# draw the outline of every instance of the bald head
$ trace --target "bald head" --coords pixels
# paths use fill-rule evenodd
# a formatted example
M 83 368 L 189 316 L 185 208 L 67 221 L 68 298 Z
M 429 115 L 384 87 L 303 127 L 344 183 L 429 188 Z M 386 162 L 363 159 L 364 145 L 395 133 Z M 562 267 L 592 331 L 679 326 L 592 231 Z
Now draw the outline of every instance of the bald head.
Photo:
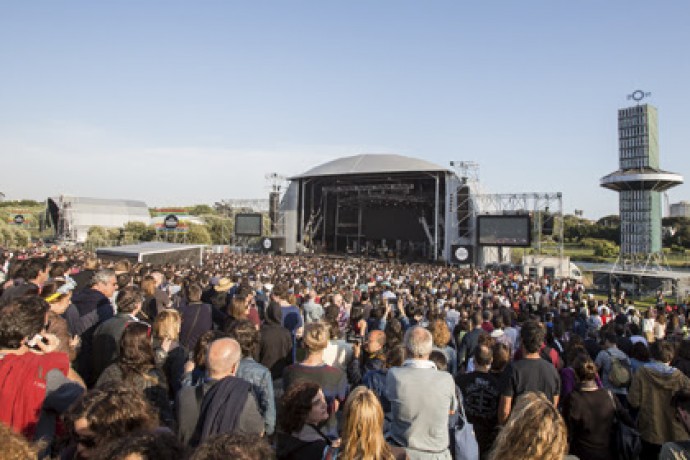
M 239 344 L 236 340 L 229 338 L 222 338 L 212 342 L 209 348 L 207 360 L 207 367 L 210 379 L 220 379 L 235 374 L 239 362 L 241 358 L 241 349 Z

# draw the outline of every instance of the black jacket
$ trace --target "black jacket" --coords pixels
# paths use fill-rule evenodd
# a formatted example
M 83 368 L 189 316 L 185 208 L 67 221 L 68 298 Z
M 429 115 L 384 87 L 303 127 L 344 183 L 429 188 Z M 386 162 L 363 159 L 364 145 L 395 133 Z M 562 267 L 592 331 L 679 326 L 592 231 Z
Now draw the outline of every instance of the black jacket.
M 272 304 L 267 308 L 265 321 L 261 329 L 261 336 L 260 340 L 258 362 L 265 366 L 270 370 L 273 379 L 281 378 L 284 368 L 292 363 L 292 349 L 293 345 L 291 332 L 281 325 L 282 315 L 282 311 L 280 305 L 276 304 Z

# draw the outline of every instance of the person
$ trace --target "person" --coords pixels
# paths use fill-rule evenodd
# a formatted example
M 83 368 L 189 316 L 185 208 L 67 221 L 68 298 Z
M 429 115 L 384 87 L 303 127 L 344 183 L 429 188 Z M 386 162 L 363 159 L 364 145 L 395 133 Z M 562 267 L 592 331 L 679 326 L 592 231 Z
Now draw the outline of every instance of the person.
M 627 409 L 627 386 L 623 385 L 616 385 L 611 382 L 610 375 L 614 359 L 616 359 L 629 370 L 631 370 L 631 365 L 629 357 L 621 350 L 617 346 L 617 336 L 613 333 L 607 333 L 604 335 L 603 348 L 596 357 L 595 363 L 600 374 L 604 388 L 612 392 L 621 402 Z
M 377 397 L 371 390 L 360 386 L 355 389 L 348 397 L 345 404 L 343 417 L 344 421 L 342 442 L 338 458 L 349 460 L 369 459 L 374 460 L 403 460 L 408 458 L 404 449 L 399 447 L 389 445 L 384 438 L 384 416 L 382 408 Z
M 223 329 L 227 331 L 231 328 L 235 322 L 247 319 L 249 314 L 250 308 L 247 302 L 247 298 L 243 298 L 238 296 L 234 296 L 230 303 L 229 307 L 228 316 L 225 321 Z
M 322 304 L 316 303 L 317 293 L 312 289 L 304 296 L 304 300 L 302 306 L 304 313 L 304 320 L 305 324 L 321 320 L 324 314 L 324 310 Z
M 42 289 L 40 295 L 50 306 L 46 321 L 47 327 L 47 332 L 55 335 L 60 341 L 60 342 L 57 350 L 68 354 L 70 361 L 74 361 L 78 345 L 80 341 L 78 336 L 70 334 L 69 326 L 63 315 L 70 306 L 72 294 L 75 284 L 71 279 L 57 279 L 46 283 Z
M 450 345 L 451 339 L 451 334 L 446 322 L 442 319 L 436 319 L 431 324 L 431 329 L 434 345 L 434 349 L 441 351 L 446 355 L 448 366 L 448 372 L 454 377 L 457 373 L 457 354 L 454 348 Z
M 49 265 L 48 260 L 44 257 L 34 257 L 25 262 L 23 268 L 24 279 L 22 283 L 5 289 L 0 297 L 0 307 L 10 303 L 14 300 L 29 295 L 35 295 L 39 293 L 44 283 L 48 280 L 49 272 Z
M 188 351 L 178 342 L 181 326 L 181 315 L 175 310 L 169 309 L 165 309 L 158 314 L 153 325 L 153 345 L 156 362 L 157 367 L 162 371 L 168 385 L 168 396 L 170 400 L 174 400 L 176 395 L 180 388 L 186 360 L 188 356 Z
M 673 367 L 678 369 L 686 375 L 690 377 L 690 340 L 686 339 L 681 341 L 678 347 L 676 356 L 673 362 Z
M 333 410 L 325 428 L 329 435 L 335 435 L 337 430 L 335 413 L 341 403 L 345 401 L 348 391 L 348 383 L 346 374 L 339 369 L 329 366 L 323 362 L 323 352 L 327 345 L 329 337 L 328 325 L 314 321 L 305 327 L 303 341 L 307 354 L 306 358 L 301 362 L 290 365 L 283 371 L 283 390 L 287 391 L 289 387 L 299 381 L 310 381 L 318 384 Z
M 563 416 L 568 428 L 570 443 L 569 452 L 581 459 L 602 460 L 611 460 L 615 458 L 610 442 L 614 420 L 616 416 L 623 420 L 626 424 L 634 426 L 634 422 L 618 400 L 607 389 L 601 388 L 596 384 L 597 366 L 591 360 L 587 354 L 577 356 L 572 366 L 580 385 L 563 399 Z
M 280 305 L 271 302 L 266 308 L 265 317 L 265 321 L 262 326 L 259 347 L 259 362 L 271 371 L 272 378 L 274 379 L 274 388 L 282 388 L 282 383 L 275 381 L 282 378 L 283 371 L 292 361 L 292 349 L 293 347 L 292 336 L 289 330 L 282 326 L 282 311 Z
M 100 445 L 94 452 L 93 458 L 101 458 L 111 460 L 169 460 L 186 458 L 187 454 L 185 446 L 180 443 L 172 432 L 165 430 L 150 432 L 137 432 L 121 438 L 112 440 Z
M 641 458 L 654 458 L 658 456 L 663 443 L 671 441 L 684 441 L 690 438 L 681 422 L 677 420 L 673 411 L 669 410 L 673 394 L 679 390 L 690 391 L 690 380 L 680 371 L 670 366 L 674 353 L 674 348 L 671 343 L 661 340 L 657 340 L 651 344 L 650 350 L 652 362 L 638 369 L 633 378 L 628 394 L 628 401 L 631 407 L 639 408 L 638 425 L 643 448 Z
M 393 444 L 404 448 L 411 459 L 450 459 L 448 421 L 449 413 L 456 411 L 458 403 L 455 392 L 455 383 L 449 373 L 439 371 L 429 359 L 433 345 L 431 333 L 421 326 L 413 326 L 406 332 L 404 340 L 408 358 L 401 367 L 389 369 L 386 381 L 386 395 L 391 404 L 391 414 L 390 439 Z
M 212 308 L 210 304 L 201 302 L 202 288 L 196 283 L 190 283 L 186 288 L 187 304 L 180 307 L 181 319 L 180 343 L 186 350 L 194 350 L 198 341 L 203 334 L 212 329 L 213 325 L 212 314 Z
M 69 445 L 63 450 L 61 458 L 84 460 L 96 457 L 93 452 L 101 446 L 111 441 L 124 438 L 133 433 L 140 432 L 153 432 L 159 425 L 158 417 L 141 392 L 125 387 L 111 386 L 107 388 L 90 390 L 71 407 L 66 417 L 66 423 L 69 435 Z
M 494 357 L 494 353 L 489 345 L 481 345 L 475 350 L 474 361 L 474 371 L 466 374 L 459 374 L 456 378 L 456 382 L 463 396 L 463 405 L 468 421 L 473 424 L 481 458 L 486 457 L 498 433 L 498 401 L 500 396 L 499 375 L 490 371 Z
M 300 381 L 288 389 L 282 397 L 279 423 L 281 430 L 277 433 L 276 446 L 276 452 L 278 460 L 321 460 L 334 453 L 339 445 L 338 439 L 332 439 L 318 428 L 329 418 L 328 404 L 323 392 L 318 384 L 310 381 Z
M 69 325 L 71 334 L 81 336 L 81 346 L 77 356 L 76 369 L 88 386 L 92 387 L 96 380 L 92 367 L 93 351 L 93 336 L 96 329 L 100 324 L 114 316 L 114 310 L 111 300 L 118 286 L 117 284 L 115 272 L 109 269 L 103 269 L 96 272 L 93 279 L 92 286 L 85 288 L 72 296 L 73 307 L 68 308 L 65 314 Z
M 542 392 L 557 407 L 560 395 L 560 377 L 555 367 L 540 356 L 540 350 L 543 344 L 545 336 L 545 330 L 538 321 L 529 320 L 524 323 L 520 332 L 521 343 L 524 354 L 523 359 L 512 362 L 506 370 L 506 377 L 502 387 L 498 416 L 500 425 L 506 423 L 511 411 L 514 400 L 522 394 L 528 392 Z
M 337 321 L 337 308 L 328 308 L 331 313 L 335 310 L 335 315 L 326 314 L 322 317 L 322 321 L 326 323 L 329 327 L 329 342 L 323 354 L 323 358 L 325 363 L 331 366 L 336 367 L 346 372 L 348 366 L 352 360 L 353 350 L 352 344 L 347 342 L 347 340 L 341 337 L 341 333 Z
M 236 340 L 229 338 L 220 338 L 211 343 L 208 350 L 207 363 L 208 377 L 196 387 L 185 387 L 179 392 L 176 406 L 179 436 L 182 442 L 195 446 L 216 435 L 233 432 L 264 434 L 264 420 L 260 413 L 250 383 L 235 376 L 241 357 L 241 348 Z
M 120 342 L 125 326 L 129 323 L 138 321 L 137 316 L 142 307 L 142 296 L 138 288 L 134 287 L 128 287 L 118 292 L 116 300 L 118 310 L 117 314 L 98 325 L 93 333 L 92 342 L 93 351 L 91 367 L 91 377 L 97 381 L 104 370 L 118 360 L 120 349 Z
M 489 334 L 482 328 L 482 316 L 481 312 L 475 312 L 472 317 L 471 320 L 473 327 L 471 331 L 466 333 L 462 338 L 458 351 L 458 365 L 465 368 L 470 358 L 474 356 L 475 350 L 477 348 L 480 336 Z
M 174 421 L 170 404 L 168 398 L 168 390 L 164 375 L 156 368 L 155 357 L 151 341 L 151 327 L 143 322 L 133 321 L 126 324 L 119 345 L 119 355 L 117 361 L 108 366 L 102 373 L 96 384 L 96 388 L 103 388 L 111 385 L 126 386 L 143 393 L 147 399 L 156 410 L 159 418 L 164 425 L 174 428 Z
M 236 377 L 244 379 L 251 384 L 259 406 L 259 410 L 265 422 L 265 435 L 270 436 L 274 434 L 276 419 L 276 411 L 273 384 L 270 371 L 266 367 L 255 361 L 253 357 L 258 347 L 259 339 L 259 332 L 251 321 L 247 320 L 236 321 L 228 331 L 229 335 L 239 343 L 242 355 L 237 372 Z
M 384 332 L 380 330 L 369 331 L 366 342 L 362 345 L 359 341 L 352 344 L 352 359 L 347 367 L 348 382 L 353 386 L 361 384 L 362 377 L 366 372 L 383 368 L 385 361 L 385 353 L 386 337 Z M 362 357 L 362 347 L 366 352 Z
M 70 368 L 68 355 L 63 352 L 58 352 L 59 338 L 45 331 L 45 321 L 49 306 L 44 300 L 36 296 L 15 299 L 0 309 L 0 421 L 28 439 L 41 438 L 49 440 L 53 436 L 55 429 L 56 417 L 65 411 L 73 401 L 81 395 L 83 388 L 79 385 L 80 379 Z
M 219 435 L 211 438 L 196 449 L 189 460 L 224 460 L 228 459 L 239 460 L 275 460 L 276 456 L 274 451 L 265 438 L 254 434 L 248 434 L 235 433 Z
M 405 359 L 405 349 L 401 344 L 389 349 L 387 353 L 384 365 L 381 369 L 371 370 L 367 371 L 363 376 L 361 384 L 372 391 L 378 397 L 384 412 L 384 432 L 388 432 L 392 416 L 391 411 L 391 404 L 386 395 L 385 390 L 387 375 L 390 368 L 402 366 Z
M 489 456 L 489 460 L 563 460 L 567 450 L 567 431 L 564 421 L 554 405 L 542 395 L 534 392 L 526 392 L 519 397 L 507 423 L 499 433 Z

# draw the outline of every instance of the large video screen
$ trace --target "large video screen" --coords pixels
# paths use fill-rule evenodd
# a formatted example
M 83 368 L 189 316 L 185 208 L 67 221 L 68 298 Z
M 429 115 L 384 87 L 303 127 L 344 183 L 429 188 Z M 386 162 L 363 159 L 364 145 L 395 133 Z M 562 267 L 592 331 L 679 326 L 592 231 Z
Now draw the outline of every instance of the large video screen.
M 240 236 L 262 236 L 262 222 L 263 218 L 261 213 L 248 213 L 246 214 L 237 214 L 235 217 L 235 235 Z
M 527 247 L 531 246 L 531 224 L 529 215 L 480 215 L 477 219 L 477 224 L 478 244 L 486 246 L 504 246 Z

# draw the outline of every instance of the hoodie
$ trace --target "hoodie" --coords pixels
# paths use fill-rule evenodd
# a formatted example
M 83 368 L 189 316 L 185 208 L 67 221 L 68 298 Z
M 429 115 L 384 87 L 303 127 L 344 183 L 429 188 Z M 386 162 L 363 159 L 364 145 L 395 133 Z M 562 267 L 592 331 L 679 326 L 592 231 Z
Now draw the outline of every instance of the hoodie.
M 276 303 L 271 303 L 267 308 L 265 314 L 265 321 L 261 329 L 258 362 L 269 369 L 274 380 L 282 377 L 283 369 L 287 366 L 292 363 L 292 335 L 286 328 L 281 325 L 282 319 L 282 311 L 280 305 Z
M 649 443 L 659 445 L 671 441 L 682 441 L 690 439 L 690 435 L 686 431 L 682 424 L 675 418 L 675 411 L 671 403 L 671 399 L 674 393 L 682 389 L 690 391 L 690 380 L 680 371 L 674 368 L 654 363 L 656 365 L 640 367 L 635 374 L 628 395 L 628 401 L 632 407 L 639 408 L 638 429 L 643 440 Z

